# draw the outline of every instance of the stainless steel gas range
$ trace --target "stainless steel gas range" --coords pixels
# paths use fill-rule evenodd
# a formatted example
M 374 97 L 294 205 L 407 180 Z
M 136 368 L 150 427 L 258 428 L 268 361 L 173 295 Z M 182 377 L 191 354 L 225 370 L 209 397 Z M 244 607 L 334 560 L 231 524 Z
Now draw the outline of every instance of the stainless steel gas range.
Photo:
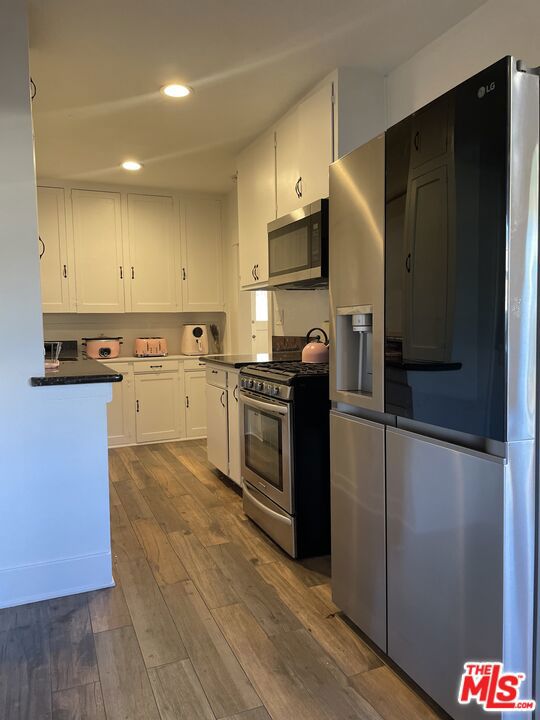
M 329 364 L 310 364 L 298 362 L 282 362 L 247 366 L 240 371 L 240 384 L 243 499 L 245 513 L 293 558 L 327 554 L 330 548 L 329 472 Z

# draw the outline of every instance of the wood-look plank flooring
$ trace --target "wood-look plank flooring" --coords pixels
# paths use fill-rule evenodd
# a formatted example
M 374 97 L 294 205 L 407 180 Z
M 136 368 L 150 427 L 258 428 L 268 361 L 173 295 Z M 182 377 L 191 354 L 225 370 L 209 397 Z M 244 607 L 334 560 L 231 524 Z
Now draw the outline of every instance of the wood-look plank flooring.
M 0 611 L 0 719 L 5 720 L 294 720 L 435 720 L 441 716 L 412 691 L 342 619 L 331 597 L 328 557 L 295 563 L 243 515 L 240 494 L 207 461 L 204 441 L 190 441 L 110 450 L 111 529 L 116 587 Z

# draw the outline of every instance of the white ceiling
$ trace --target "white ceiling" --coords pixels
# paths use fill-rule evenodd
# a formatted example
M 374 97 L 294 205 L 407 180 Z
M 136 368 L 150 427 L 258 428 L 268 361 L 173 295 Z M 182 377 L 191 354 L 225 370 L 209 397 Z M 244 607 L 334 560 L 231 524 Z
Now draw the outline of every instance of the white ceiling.
M 482 0 L 246 0 L 30 0 L 30 68 L 37 87 L 34 111 L 38 175 L 45 177 L 223 192 L 231 188 L 236 153 L 272 122 L 328 72 L 340 65 L 362 65 L 386 73 L 482 4 Z M 188 83 L 195 91 L 191 97 L 175 101 L 164 98 L 158 92 L 161 85 L 174 81 Z M 142 160 L 145 168 L 138 174 L 127 173 L 117 166 L 127 157 Z

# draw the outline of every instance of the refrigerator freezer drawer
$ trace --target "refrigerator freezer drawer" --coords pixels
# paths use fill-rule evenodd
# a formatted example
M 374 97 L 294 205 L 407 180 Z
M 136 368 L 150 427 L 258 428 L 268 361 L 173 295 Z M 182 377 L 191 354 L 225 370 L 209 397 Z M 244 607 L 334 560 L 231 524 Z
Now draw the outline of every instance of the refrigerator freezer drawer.
M 388 625 L 388 654 L 399 666 L 456 720 L 468 720 L 484 717 L 485 712 L 477 705 L 460 706 L 457 702 L 458 688 L 464 662 L 473 659 L 502 660 L 503 604 L 503 573 L 504 461 L 400 430 L 386 428 L 387 461 Z
M 334 602 L 356 625 L 382 649 L 386 651 L 386 585 L 385 532 L 385 454 L 384 426 L 336 412 L 331 412 L 331 503 L 332 525 L 332 589 Z

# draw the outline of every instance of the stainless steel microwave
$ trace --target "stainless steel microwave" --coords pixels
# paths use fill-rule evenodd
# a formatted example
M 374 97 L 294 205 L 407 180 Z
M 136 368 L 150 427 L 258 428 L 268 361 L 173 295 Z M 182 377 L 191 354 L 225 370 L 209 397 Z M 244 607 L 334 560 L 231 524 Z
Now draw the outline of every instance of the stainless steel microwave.
M 269 286 L 278 287 L 293 289 L 311 288 L 328 285 L 328 199 L 321 199 L 271 222 L 267 226 L 268 232 Z

